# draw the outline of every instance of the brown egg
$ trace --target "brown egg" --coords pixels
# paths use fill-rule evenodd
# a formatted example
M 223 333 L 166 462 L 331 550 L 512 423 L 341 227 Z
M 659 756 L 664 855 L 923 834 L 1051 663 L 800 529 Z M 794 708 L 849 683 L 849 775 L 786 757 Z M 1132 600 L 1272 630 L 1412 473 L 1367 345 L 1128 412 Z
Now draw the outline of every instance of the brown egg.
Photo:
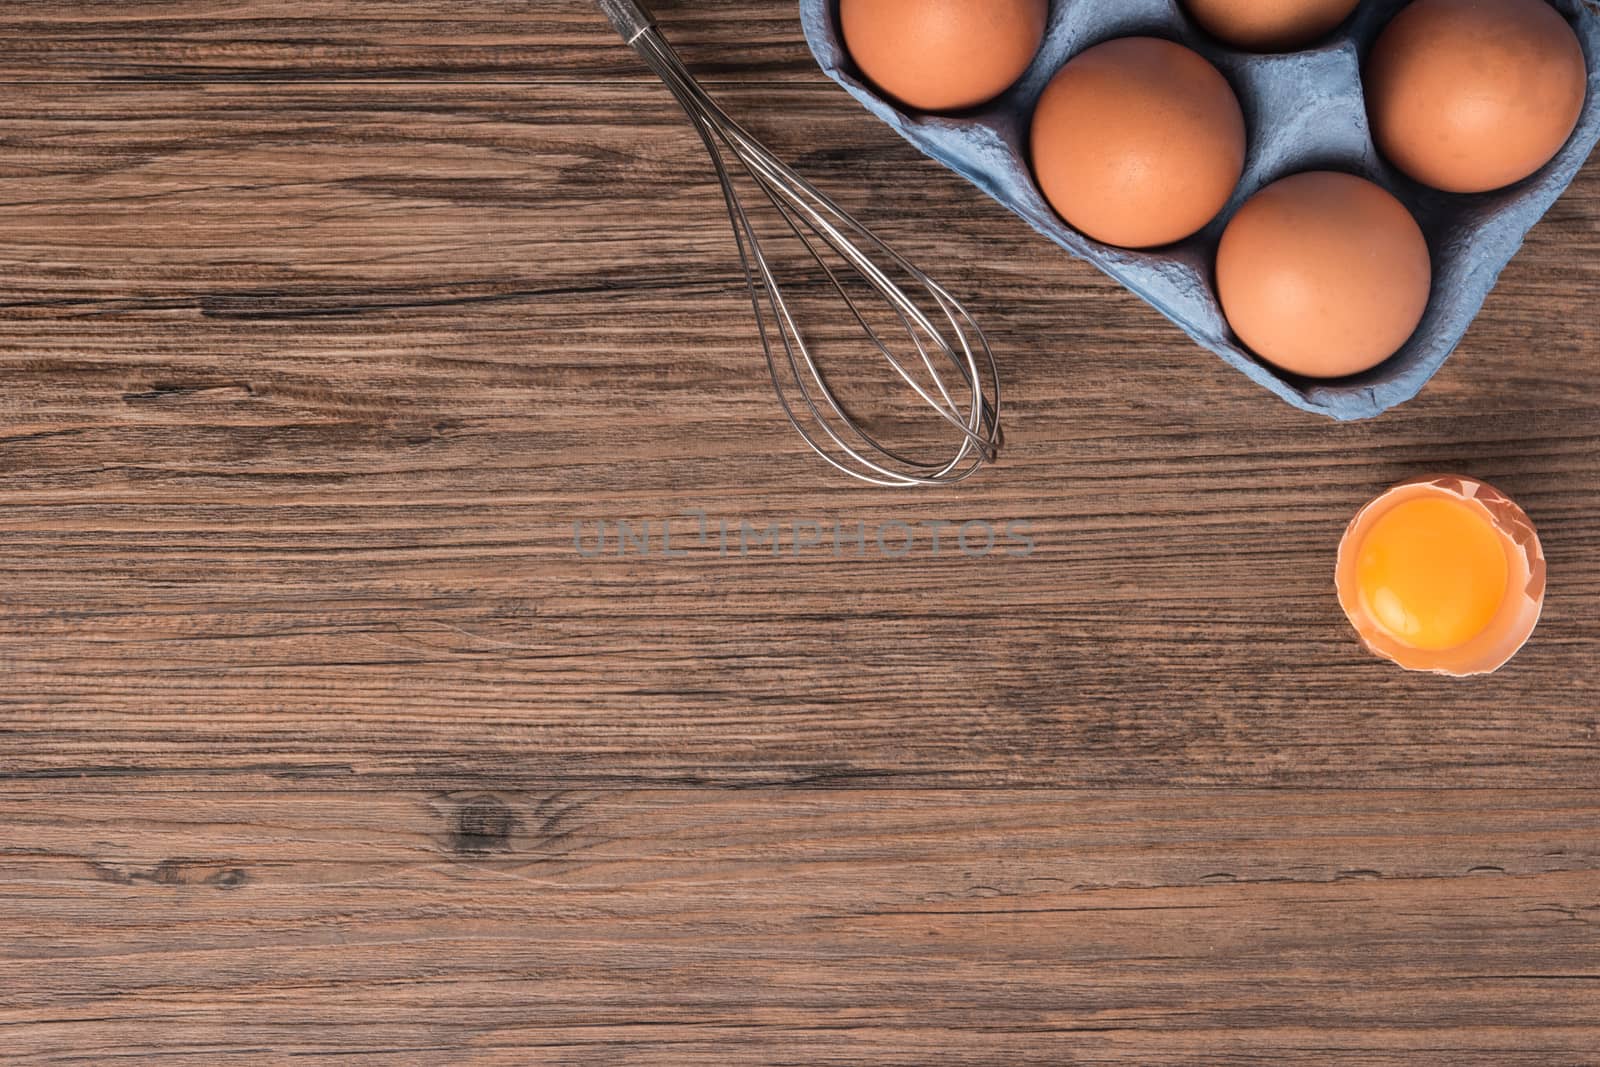
M 1540 616 L 1546 590 L 1546 565 L 1539 538 L 1527 515 L 1514 502 L 1487 484 L 1465 476 L 1437 476 L 1408 481 L 1392 488 L 1365 507 L 1350 524 L 1339 547 L 1335 579 L 1340 604 L 1368 650 L 1407 669 L 1462 677 L 1493 672 L 1510 660 L 1532 635 Z
M 1193 17 L 1206 31 L 1224 42 L 1241 49 L 1260 52 L 1281 52 L 1303 47 L 1328 34 L 1342 23 L 1358 6 L 1359 0 L 1186 0 L 1186 6 Z
M 1126 248 L 1148 248 L 1177 242 L 1203 228 L 1223 208 L 1239 183 L 1246 156 L 1246 127 L 1239 103 L 1227 80 L 1201 56 L 1182 46 L 1157 38 L 1135 37 L 1109 41 L 1082 52 L 1059 72 L 1041 97 L 1032 122 L 1031 149 L 1034 171 L 1043 194 L 1065 221 L 1093 239 Z
M 1336 378 L 1360 373 L 1386 360 L 1413 335 L 1428 305 L 1433 271 L 1426 239 L 1407 208 L 1379 186 L 1356 176 L 1331 172 L 1310 172 L 1287 177 L 1263 189 L 1243 206 L 1224 232 L 1217 258 L 1216 275 L 1219 298 L 1229 322 L 1242 341 L 1260 357 L 1291 373 L 1314 378 Z
M 925 111 L 950 111 L 975 107 L 1003 93 L 1025 73 L 1043 41 L 1049 10 L 1048 0 L 839 0 L 840 23 L 848 51 L 863 73 L 882 91 L 913 108 Z
M 1513 184 L 1537 172 L 1561 150 L 1578 122 L 1586 98 L 1587 72 L 1583 51 L 1571 26 L 1544 0 L 1418 0 L 1399 14 L 1383 32 L 1366 66 L 1365 81 L 1373 131 L 1379 147 L 1389 160 L 1415 180 L 1448 192 L 1477 194 Z

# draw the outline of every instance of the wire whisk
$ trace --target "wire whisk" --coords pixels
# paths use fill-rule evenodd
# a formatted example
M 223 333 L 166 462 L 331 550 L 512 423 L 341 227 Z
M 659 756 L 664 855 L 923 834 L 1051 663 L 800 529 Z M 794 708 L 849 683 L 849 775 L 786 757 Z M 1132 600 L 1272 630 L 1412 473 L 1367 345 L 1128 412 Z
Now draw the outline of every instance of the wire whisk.
M 998 367 L 981 328 L 945 289 L 924 274 L 777 158 L 735 121 L 701 88 L 637 0 L 597 0 L 622 37 L 671 90 L 709 150 L 725 198 L 773 386 L 786 416 L 812 450 L 838 470 L 865 483 L 893 488 L 959 483 L 996 458 L 1001 444 Z M 792 234 L 801 241 L 849 311 L 849 322 L 864 330 L 870 347 L 939 419 L 930 421 L 946 440 L 931 457 L 922 455 L 922 447 L 891 446 L 869 432 L 834 391 L 798 325 L 751 216 L 736 187 L 730 163 L 742 167 Z M 871 322 L 829 260 L 829 253 L 885 300 L 909 342 L 893 347 Z

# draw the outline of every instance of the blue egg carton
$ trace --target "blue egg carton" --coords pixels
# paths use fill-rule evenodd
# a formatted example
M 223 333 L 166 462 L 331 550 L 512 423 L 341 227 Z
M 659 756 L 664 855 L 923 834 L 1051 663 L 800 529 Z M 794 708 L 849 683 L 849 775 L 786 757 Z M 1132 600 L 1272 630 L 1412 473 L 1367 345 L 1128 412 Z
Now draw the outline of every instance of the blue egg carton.
M 1339 30 L 1306 51 L 1277 55 L 1248 54 L 1221 45 L 1192 22 L 1178 0 L 1053 0 L 1046 40 L 1026 75 L 1000 98 L 972 111 L 947 116 L 912 112 L 878 92 L 852 64 L 839 29 L 838 0 L 799 0 L 808 45 L 825 72 L 917 148 L 963 176 L 1075 256 L 1085 259 L 1136 293 L 1223 360 L 1293 406 L 1344 421 L 1369 419 L 1416 396 L 1453 352 L 1527 234 L 1572 182 L 1600 138 L 1600 5 L 1586 0 L 1552 0 L 1577 32 L 1589 64 L 1589 94 L 1576 132 L 1556 158 L 1534 176 L 1508 189 L 1480 195 L 1451 195 L 1419 185 L 1388 164 L 1374 146 L 1363 95 L 1362 64 L 1380 32 L 1410 0 L 1366 0 Z M 1073 56 L 1105 40 L 1142 34 L 1181 42 L 1207 58 L 1227 77 L 1241 100 L 1249 133 L 1249 155 L 1241 185 L 1221 215 L 1197 235 L 1158 251 L 1129 251 L 1093 241 L 1065 224 L 1039 192 L 1028 163 L 1028 130 L 1037 100 L 1055 73 Z M 1296 172 L 1319 169 L 1345 171 L 1371 179 L 1406 203 L 1426 233 L 1435 263 L 1430 307 L 1416 333 L 1392 359 L 1361 375 L 1331 381 L 1302 378 L 1279 370 L 1250 353 L 1230 330 L 1214 291 L 1214 259 L 1222 231 L 1240 205 L 1262 187 Z

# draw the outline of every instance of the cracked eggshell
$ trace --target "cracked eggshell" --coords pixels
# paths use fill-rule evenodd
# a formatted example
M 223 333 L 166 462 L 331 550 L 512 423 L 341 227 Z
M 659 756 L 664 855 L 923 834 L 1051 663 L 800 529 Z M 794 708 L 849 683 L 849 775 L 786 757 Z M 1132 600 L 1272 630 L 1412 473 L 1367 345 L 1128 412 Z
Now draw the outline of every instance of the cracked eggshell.
M 1525 512 L 1512 500 L 1485 482 L 1465 476 L 1439 475 L 1408 480 L 1391 488 L 1363 508 L 1349 525 L 1339 547 L 1336 569 L 1336 587 L 1341 606 L 1367 650 L 1404 668 L 1461 678 L 1493 673 L 1510 661 L 1530 638 L 1540 618 L 1546 589 L 1546 562 L 1537 532 Z M 1481 511 L 1501 539 L 1508 563 L 1506 595 L 1496 614 L 1480 634 L 1458 647 L 1434 651 L 1415 648 L 1392 638 L 1364 608 L 1359 591 L 1358 558 L 1366 535 L 1383 515 L 1401 503 L 1431 496 L 1443 496 Z

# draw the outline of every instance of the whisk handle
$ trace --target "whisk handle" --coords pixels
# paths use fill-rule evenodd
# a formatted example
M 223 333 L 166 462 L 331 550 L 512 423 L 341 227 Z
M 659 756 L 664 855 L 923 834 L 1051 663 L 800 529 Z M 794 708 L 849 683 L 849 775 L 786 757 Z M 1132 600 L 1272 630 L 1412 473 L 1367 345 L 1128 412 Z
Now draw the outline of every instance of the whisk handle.
M 635 0 L 598 0 L 598 6 L 608 18 L 627 44 L 634 45 L 638 38 L 655 26 L 654 18 L 647 9 Z

